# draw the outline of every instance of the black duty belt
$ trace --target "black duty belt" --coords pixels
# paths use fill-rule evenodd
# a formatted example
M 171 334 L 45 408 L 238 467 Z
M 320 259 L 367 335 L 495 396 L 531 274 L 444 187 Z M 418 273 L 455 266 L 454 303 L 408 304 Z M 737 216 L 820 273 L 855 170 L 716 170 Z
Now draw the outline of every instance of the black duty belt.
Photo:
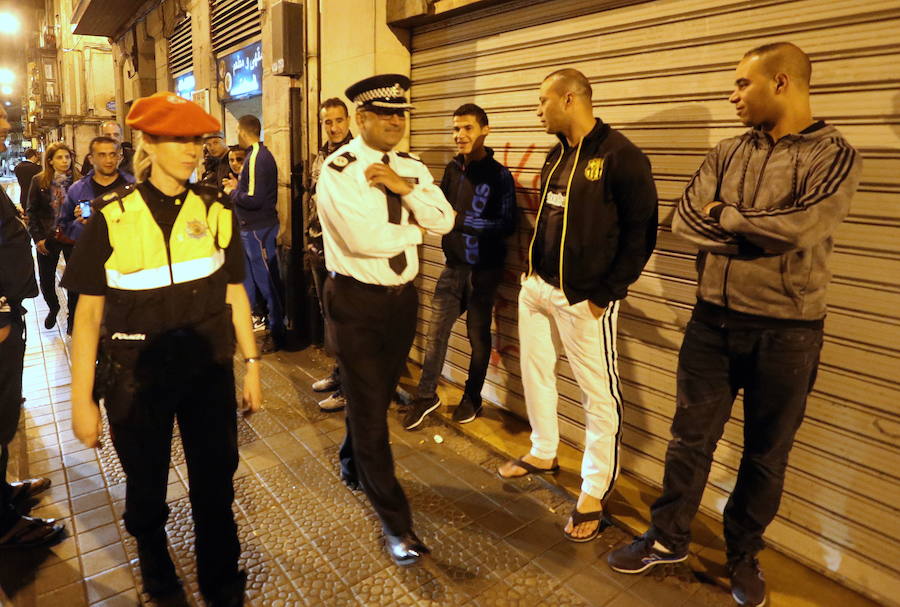
M 328 275 L 337 283 L 382 293 L 397 294 L 401 293 L 412 286 L 412 282 L 408 282 L 401 285 L 383 285 L 367 283 L 358 280 L 352 277 L 340 274 L 329 270 Z

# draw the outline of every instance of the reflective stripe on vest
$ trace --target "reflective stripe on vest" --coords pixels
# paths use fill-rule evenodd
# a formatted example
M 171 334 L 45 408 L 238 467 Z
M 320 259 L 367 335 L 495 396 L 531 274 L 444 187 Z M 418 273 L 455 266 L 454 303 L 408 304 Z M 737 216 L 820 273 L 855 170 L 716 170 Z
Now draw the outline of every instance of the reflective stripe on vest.
M 163 233 L 139 192 L 136 188 L 120 200 L 111 202 L 101 209 L 107 221 L 110 242 L 113 252 L 105 264 L 107 284 L 110 288 L 126 290 L 144 290 L 155 289 L 208 277 L 224 265 L 224 251 L 231 239 L 232 212 L 217 201 L 208 206 L 193 191 L 189 191 L 179 211 L 170 236 L 168 255 Z

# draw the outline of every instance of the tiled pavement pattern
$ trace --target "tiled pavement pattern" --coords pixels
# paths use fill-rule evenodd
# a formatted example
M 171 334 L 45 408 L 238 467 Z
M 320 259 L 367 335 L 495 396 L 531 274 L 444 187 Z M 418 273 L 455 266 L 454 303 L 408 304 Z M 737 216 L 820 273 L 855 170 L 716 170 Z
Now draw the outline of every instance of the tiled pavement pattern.
M 352 493 L 339 482 L 336 454 L 343 432 L 343 414 L 321 414 L 308 387 L 312 379 L 323 374 L 327 361 L 315 349 L 266 357 L 263 368 L 266 410 L 239 423 L 241 462 L 235 478 L 237 516 L 243 549 L 242 561 L 249 573 L 248 604 L 259 607 L 367 605 L 430 606 L 668 606 L 731 605 L 730 597 L 718 587 L 696 581 L 685 567 L 666 579 L 656 576 L 621 576 L 611 573 L 604 562 L 607 549 L 625 539 L 625 533 L 615 527 L 590 544 L 574 544 L 562 539 L 561 530 L 572 500 L 539 481 L 503 482 L 492 473 L 502 457 L 431 417 L 421 432 L 405 433 L 392 412 L 392 437 L 398 472 L 412 504 L 417 531 L 434 552 L 422 566 L 404 570 L 394 566 L 381 547 L 379 525 L 362 493 Z M 67 528 L 67 539 L 50 549 L 0 553 L 0 595 L 4 605 L 69 607 L 134 605 L 142 601 L 135 546 L 120 522 L 124 493 L 123 474 L 108 440 L 100 451 L 83 449 L 71 433 L 69 361 L 62 327 L 43 331 L 44 304 L 39 298 L 30 302 L 25 378 L 26 403 L 10 471 L 11 478 L 44 475 L 54 482 L 32 512 L 37 516 L 61 517 Z M 192 529 L 183 456 L 178 440 L 174 442 L 168 499 L 172 510 L 169 527 L 170 546 L 187 591 L 186 603 L 201 605 L 195 578 Z

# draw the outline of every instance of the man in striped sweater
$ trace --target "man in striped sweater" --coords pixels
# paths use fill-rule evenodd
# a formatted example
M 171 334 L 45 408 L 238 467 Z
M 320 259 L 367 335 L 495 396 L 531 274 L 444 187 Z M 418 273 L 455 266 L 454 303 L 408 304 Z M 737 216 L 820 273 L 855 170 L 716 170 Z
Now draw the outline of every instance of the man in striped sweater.
M 765 547 L 761 536 L 778 511 L 789 453 L 815 379 L 823 337 L 829 259 L 835 230 L 847 214 L 861 175 L 861 158 L 835 128 L 813 118 L 809 102 L 810 60 L 802 50 L 790 43 L 772 43 L 749 51 L 738 65 L 730 101 L 749 131 L 721 142 L 709 153 L 678 204 L 671 229 L 698 247 L 698 300 L 681 346 L 677 374 L 677 405 L 666 457 L 662 496 L 653 504 L 651 529 L 632 544 L 612 552 L 608 559 L 613 570 L 635 574 L 658 564 L 685 561 L 690 540 L 690 525 L 700 503 L 717 441 L 721 437 L 738 391 L 744 389 L 744 449 L 735 486 L 724 510 L 724 528 L 733 597 L 738 604 L 758 606 L 766 602 L 765 584 L 755 555 Z

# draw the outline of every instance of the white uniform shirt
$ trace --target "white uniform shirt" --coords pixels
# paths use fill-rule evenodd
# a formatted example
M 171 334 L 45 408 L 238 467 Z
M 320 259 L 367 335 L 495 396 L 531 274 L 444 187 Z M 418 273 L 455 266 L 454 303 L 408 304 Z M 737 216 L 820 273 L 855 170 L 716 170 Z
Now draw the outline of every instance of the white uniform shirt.
M 389 152 L 389 166 L 401 177 L 413 186 L 412 192 L 402 197 L 401 224 L 389 223 L 386 195 L 381 189 L 368 184 L 364 172 L 372 163 L 381 163 L 384 152 L 369 147 L 360 135 L 325 159 L 317 186 L 318 211 L 323 233 L 326 266 L 329 271 L 348 276 L 364 283 L 393 286 L 405 284 L 416 277 L 419 266 L 416 246 L 422 242 L 422 231 L 410 222 L 412 215 L 417 223 L 431 233 L 446 234 L 454 227 L 455 213 L 424 163 L 412 157 L 399 155 L 393 151 Z M 401 253 L 405 254 L 407 264 L 402 274 L 398 274 L 389 266 L 389 258 Z

